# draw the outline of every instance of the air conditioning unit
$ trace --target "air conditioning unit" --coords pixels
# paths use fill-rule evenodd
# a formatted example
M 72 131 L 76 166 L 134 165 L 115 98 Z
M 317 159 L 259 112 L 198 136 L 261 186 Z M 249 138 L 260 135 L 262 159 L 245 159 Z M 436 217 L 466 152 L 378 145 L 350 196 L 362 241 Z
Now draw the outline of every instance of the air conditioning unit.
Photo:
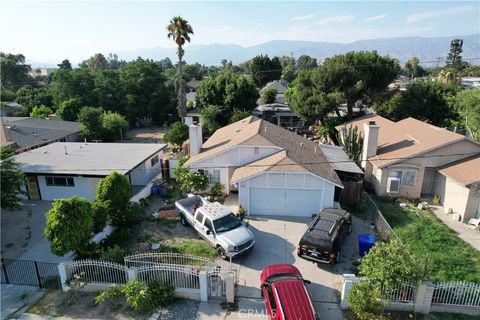
M 398 193 L 400 188 L 400 178 L 396 177 L 389 177 L 387 181 L 387 193 Z

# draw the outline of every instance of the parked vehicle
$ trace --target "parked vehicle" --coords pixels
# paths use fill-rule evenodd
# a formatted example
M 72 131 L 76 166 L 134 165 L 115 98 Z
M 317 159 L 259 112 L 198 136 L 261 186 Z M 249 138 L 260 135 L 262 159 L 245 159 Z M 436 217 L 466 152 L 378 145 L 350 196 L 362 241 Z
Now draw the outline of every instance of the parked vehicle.
M 308 320 L 316 320 L 320 318 L 313 305 L 312 300 L 308 292 L 305 284 L 310 284 L 311 282 L 303 279 L 302 275 L 295 266 L 287 264 L 276 264 L 265 267 L 262 272 L 260 277 L 261 283 L 261 292 L 264 299 L 268 317 L 272 320 L 297 319 Z
M 328 208 L 317 214 L 302 237 L 297 248 L 297 252 L 298 256 L 304 259 L 320 263 L 328 263 L 332 264 L 338 262 L 342 243 L 344 239 L 352 230 L 352 219 L 350 213 L 342 209 Z
M 253 248 L 255 241 L 253 233 L 227 208 L 217 202 L 211 203 L 197 195 L 192 195 L 184 199 L 175 202 L 176 210 L 180 217 L 181 223 L 185 226 L 191 225 L 196 230 L 198 234 L 216 248 L 217 253 L 222 259 L 226 259 L 234 257 L 244 253 Z

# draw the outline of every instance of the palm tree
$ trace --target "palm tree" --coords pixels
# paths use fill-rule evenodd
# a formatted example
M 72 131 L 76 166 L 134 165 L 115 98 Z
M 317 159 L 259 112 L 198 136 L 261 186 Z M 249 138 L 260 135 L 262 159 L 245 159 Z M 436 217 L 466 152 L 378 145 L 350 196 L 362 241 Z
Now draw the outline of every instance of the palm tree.
M 417 57 L 413 57 L 410 61 L 410 62 L 412 69 L 411 80 L 413 81 L 415 75 L 419 64 L 419 59 Z
M 177 66 L 177 85 L 178 89 L 177 110 L 180 117 L 183 120 L 187 113 L 186 106 L 186 96 L 182 74 L 182 60 L 184 53 L 183 45 L 188 41 L 190 43 L 190 35 L 193 34 L 193 30 L 191 26 L 188 21 L 179 16 L 176 16 L 172 18 L 167 26 L 168 38 L 172 38 L 178 47 L 177 52 L 179 62 Z

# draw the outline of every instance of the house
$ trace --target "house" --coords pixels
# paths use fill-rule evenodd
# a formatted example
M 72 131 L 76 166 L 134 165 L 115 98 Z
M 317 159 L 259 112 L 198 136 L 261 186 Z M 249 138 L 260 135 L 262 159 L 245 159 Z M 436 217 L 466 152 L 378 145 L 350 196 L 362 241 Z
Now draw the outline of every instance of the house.
M 201 82 L 202 81 L 200 81 L 196 79 L 191 79 L 186 85 L 188 92 L 195 92 L 196 90 L 196 89 Z
M 277 125 L 286 128 L 302 128 L 304 125 L 304 121 L 297 117 L 291 110 L 287 104 L 281 103 L 274 103 L 270 104 L 263 104 L 256 107 L 252 114 L 260 118 Z
M 15 116 L 16 113 L 22 112 L 23 108 L 24 107 L 16 102 L 12 101 L 10 102 L 4 102 L 4 107 L 3 105 L 0 109 L 0 113 L 1 117 L 6 117 Z
M 260 91 L 260 93 L 268 89 L 275 89 L 277 92 L 275 102 L 278 103 L 285 104 L 285 93 L 288 88 L 288 83 L 282 80 L 275 80 L 266 84 Z M 258 105 L 266 103 L 260 99 L 257 102 Z
M 356 126 L 363 133 L 364 139 L 362 160 L 362 166 L 365 172 L 365 180 L 371 184 L 377 194 L 382 196 L 401 197 L 414 199 L 439 195 L 443 205 L 450 206 L 452 202 L 453 193 L 448 191 L 452 185 L 450 180 L 446 181 L 445 174 L 452 180 L 462 183 L 469 182 L 460 186 L 464 187 L 462 199 L 466 205 L 452 205 L 453 209 L 465 219 L 476 214 L 479 201 L 477 184 L 469 180 L 463 180 L 456 175 L 449 176 L 445 172 L 457 171 L 457 168 L 464 166 L 471 168 L 473 177 L 474 171 L 479 172 L 478 162 L 471 160 L 471 157 L 480 155 L 480 144 L 464 136 L 412 118 L 408 118 L 397 122 L 393 122 L 378 115 L 372 114 L 354 120 L 337 127 L 338 130 L 343 126 Z
M 327 160 L 318 144 L 292 132 L 253 116 L 251 116 L 217 130 L 202 146 L 202 129 L 200 125 L 190 125 L 189 130 L 191 158 L 185 164 L 192 169 L 203 173 L 208 176 L 211 182 L 224 184 L 227 195 L 231 192 L 238 192 L 239 203 L 245 208 L 249 214 L 258 215 L 277 215 L 308 216 L 334 204 L 335 187 L 344 188 L 334 169 Z
M 114 171 L 127 176 L 132 186 L 132 193 L 134 194 L 153 179 L 161 175 L 161 162 L 163 158 L 163 149 L 167 146 L 163 144 L 131 143 L 102 143 L 58 142 L 16 155 L 16 159 L 26 176 L 26 191 L 30 200 L 53 200 L 59 198 L 67 198 L 73 196 L 83 197 L 89 200 L 94 200 L 98 182 Z
M 2 117 L 1 120 L 2 129 L 1 146 L 8 145 L 15 149 L 15 153 L 21 153 L 30 150 L 52 143 L 61 141 L 68 142 L 73 142 L 81 140 L 79 123 L 78 122 L 46 119 L 41 119 L 26 117 Z

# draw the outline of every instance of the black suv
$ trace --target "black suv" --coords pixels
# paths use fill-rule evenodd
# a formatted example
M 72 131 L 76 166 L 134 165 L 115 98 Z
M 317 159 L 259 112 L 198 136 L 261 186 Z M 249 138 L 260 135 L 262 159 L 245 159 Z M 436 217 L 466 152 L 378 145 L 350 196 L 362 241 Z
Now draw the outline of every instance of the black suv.
M 298 257 L 315 262 L 332 264 L 338 262 L 341 245 L 346 235 L 351 233 L 352 229 L 352 219 L 350 213 L 342 209 L 328 208 L 317 214 L 305 233 L 301 239 L 297 249 Z

